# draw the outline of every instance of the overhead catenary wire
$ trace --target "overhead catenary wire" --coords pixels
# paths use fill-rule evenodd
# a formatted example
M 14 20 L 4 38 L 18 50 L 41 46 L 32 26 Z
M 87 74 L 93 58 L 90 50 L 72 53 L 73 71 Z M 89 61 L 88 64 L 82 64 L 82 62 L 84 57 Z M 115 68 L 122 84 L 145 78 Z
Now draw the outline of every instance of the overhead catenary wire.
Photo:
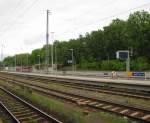
M 14 22 L 12 25 L 11 23 L 7 25 L 9 26 L 6 27 L 6 29 L 2 30 L 0 34 L 0 36 L 2 36 L 6 34 L 6 31 L 7 33 L 9 29 L 10 30 L 15 24 L 16 26 L 16 24 L 18 20 L 19 19 L 23 16 L 25 15 L 21 13 L 22 14 L 18 15 L 14 21 Z M 19 8 L 22 2 L 22 0 L 19 0 L 19 2 L 17 4 L 13 9 L 14 10 L 9 13 L 13 14 L 17 9 L 18 8 Z M 36 0 L 34 1 L 33 2 L 33 3 L 23 11 L 23 13 L 27 11 L 29 11 L 29 9 L 31 9 L 34 4 L 38 1 L 40 0 Z M 110 1 L 106 4 L 104 6 L 105 8 L 108 4 L 109 6 L 113 1 L 113 3 L 115 2 L 112 0 Z M 6 24 L 1 24 L 4 25 Z M 116 2 L 118 0 L 115 1 Z M 5 33 L 4 34 L 4 32 L 5 32 Z
M 96 21 L 85 24 L 79 27 L 73 28 L 72 30 L 68 30 L 64 32 L 63 32 L 59 35 L 67 33 L 68 31 L 72 31 L 84 28 L 86 25 L 86 27 L 89 26 L 93 25 L 93 24 L 107 20 L 110 18 L 112 18 L 118 15 L 120 15 L 131 11 L 136 9 L 141 8 L 145 6 L 148 6 L 150 3 L 145 3 L 147 4 L 144 4 L 140 6 L 126 10 L 112 15 L 102 18 L 101 18 Z M 20 18 L 24 16 L 35 4 L 38 0 L 34 0 L 36 1 L 33 1 L 32 5 L 31 3 L 29 7 L 26 8 L 28 9 L 26 9 L 20 14 L 18 16 L 16 19 L 15 23 L 9 26 L 6 30 L 7 31 L 3 31 L 3 33 L 5 33 L 9 31 L 9 29 L 10 29 L 17 23 L 18 19 L 17 18 Z M 1 34 L 4 35 L 6 34 Z
M 65 31 L 58 35 L 56 36 L 60 36 L 66 33 L 76 30 L 76 31 L 85 27 L 93 25 L 93 24 L 108 20 L 109 19 L 110 19 L 119 15 L 121 15 L 134 10 L 144 7 L 150 5 L 150 2 L 147 3 L 142 5 L 141 5 L 137 7 L 132 8 L 118 13 L 114 14 L 113 15 L 102 18 L 94 22 L 91 22 L 87 24 L 85 24 L 79 27 L 74 28 L 70 30 Z
M 34 0 L 27 8 L 14 19 L 14 23 L 13 24 L 9 24 L 5 30 L 2 30 L 3 33 L 0 34 L 0 36 L 4 36 L 6 33 L 7 32 L 16 24 L 18 20 L 24 16 L 25 16 L 26 13 L 30 11 L 29 10 L 40 0 Z M 18 4 L 19 4 L 19 3 L 18 2 Z
M 15 14 L 15 13 L 20 6 L 21 6 L 22 0 L 19 0 L 16 5 L 15 7 L 9 8 L 9 15 L 11 15 Z M 2 25 L 2 26 L 6 24 L 6 23 L 5 21 Z M 6 22 L 9 18 L 8 16 L 6 19 Z M 1 28 L 2 28 L 2 27 L 1 26 Z

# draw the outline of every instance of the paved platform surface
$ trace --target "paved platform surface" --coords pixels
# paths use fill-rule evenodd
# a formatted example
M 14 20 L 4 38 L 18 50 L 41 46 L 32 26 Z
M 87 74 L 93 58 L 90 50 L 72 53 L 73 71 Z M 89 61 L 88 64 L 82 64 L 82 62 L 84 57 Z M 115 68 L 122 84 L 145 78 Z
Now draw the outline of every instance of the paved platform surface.
M 63 75 L 65 76 L 59 75 L 54 75 L 46 74 L 32 73 L 15 72 L 7 72 L 10 73 L 23 74 L 28 75 L 43 76 L 48 77 L 52 77 L 63 78 L 61 79 L 65 78 L 77 80 L 84 80 L 91 81 L 100 82 L 113 83 L 124 84 L 133 85 L 137 85 L 150 86 L 150 80 L 134 80 L 122 79 L 118 78 L 120 79 L 115 78 L 117 79 L 105 78 L 99 77 L 101 78 L 86 77 L 73 76 Z

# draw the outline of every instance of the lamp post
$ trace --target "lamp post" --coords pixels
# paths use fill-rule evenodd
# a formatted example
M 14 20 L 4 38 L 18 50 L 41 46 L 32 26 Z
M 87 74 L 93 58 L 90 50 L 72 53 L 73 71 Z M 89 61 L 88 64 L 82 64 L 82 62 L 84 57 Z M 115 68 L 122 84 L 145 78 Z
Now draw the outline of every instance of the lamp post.
M 3 53 L 5 46 L 3 43 L 1 46 L 1 61 L 3 61 Z M 4 63 L 5 62 L 2 62 L 2 66 L 3 70 L 5 66 Z
M 29 57 L 27 53 L 27 68 L 29 64 Z
M 57 44 L 56 42 L 54 46 L 55 50 L 55 64 L 56 74 L 57 72 Z
M 22 59 L 22 55 L 21 57 L 21 72 L 23 72 L 23 66 Z
M 68 49 L 71 51 L 72 61 L 72 71 L 74 71 L 74 55 L 73 50 L 75 49 Z
M 39 61 L 39 71 L 41 69 L 40 66 L 41 64 L 40 59 L 40 55 L 38 55 Z
M 21 72 L 23 72 L 23 56 L 21 54 L 20 58 L 21 62 L 20 60 Z M 23 51 L 23 47 L 21 45 L 20 50 Z
M 52 73 L 53 75 L 54 65 L 54 53 L 53 49 L 54 51 L 53 47 L 54 37 L 54 32 L 51 32 L 51 39 L 52 43 L 51 48 L 51 61 Z
M 17 56 L 15 54 L 15 71 L 16 73 L 16 68 L 17 60 Z
M 129 51 L 127 52 L 128 54 L 126 61 L 126 71 L 130 71 L 130 56 Z

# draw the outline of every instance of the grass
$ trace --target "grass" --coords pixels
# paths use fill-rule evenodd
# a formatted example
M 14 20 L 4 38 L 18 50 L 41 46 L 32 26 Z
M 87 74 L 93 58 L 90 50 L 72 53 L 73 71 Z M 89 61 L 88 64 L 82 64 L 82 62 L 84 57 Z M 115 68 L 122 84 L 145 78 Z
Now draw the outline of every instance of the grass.
M 30 89 L 28 92 L 25 88 L 23 92 L 22 89 L 18 88 L 18 89 L 14 91 L 21 96 L 22 96 L 26 99 L 31 101 L 39 105 L 45 109 L 45 108 L 52 113 L 54 113 L 56 115 L 66 123 L 90 123 L 88 122 L 94 119 L 96 120 L 96 121 L 92 123 L 97 123 L 95 122 L 100 120 L 100 119 L 106 122 L 107 123 L 128 123 L 130 122 L 121 117 L 119 117 L 115 115 L 107 113 L 102 112 L 98 113 L 96 113 L 92 112 L 87 115 L 84 115 L 84 110 L 75 106 L 74 107 L 63 103 L 59 101 L 48 98 L 33 92 L 32 95 Z M 95 119 L 96 116 L 100 117 L 97 119 Z
M 98 112 L 100 113 L 95 112 L 97 113 L 93 113 L 87 117 L 87 123 L 94 123 L 92 122 L 98 123 L 95 121 L 101 121 L 101 123 L 111 123 L 109 122 L 114 123 L 129 123 L 129 120 L 126 118 L 118 117 L 118 116 L 103 112 Z
M 22 89 L 18 88 L 15 91 L 16 93 L 22 97 L 23 97 L 27 100 L 29 100 L 34 103 L 35 103 L 41 107 L 45 109 L 49 112 L 60 118 L 60 119 L 65 121 L 67 123 L 84 123 L 85 121 L 84 117 L 83 116 L 83 111 L 80 109 L 76 107 L 73 108 L 69 106 L 64 104 L 64 103 L 48 98 L 37 94 L 36 93 L 32 93 L 26 89 L 25 88 L 23 92 Z

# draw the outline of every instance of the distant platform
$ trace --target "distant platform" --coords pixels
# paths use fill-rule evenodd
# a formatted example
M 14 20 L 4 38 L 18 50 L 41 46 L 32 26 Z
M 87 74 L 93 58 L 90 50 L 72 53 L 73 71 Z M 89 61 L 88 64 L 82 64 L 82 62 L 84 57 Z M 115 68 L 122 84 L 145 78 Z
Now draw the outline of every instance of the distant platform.
M 106 78 L 98 77 L 100 78 L 96 77 L 97 78 L 91 77 L 77 76 L 73 76 L 63 75 L 65 76 L 61 75 L 56 75 L 46 74 L 32 73 L 16 72 L 8 72 L 6 73 L 20 74 L 27 75 L 40 76 L 45 77 L 43 76 L 47 77 L 51 77 L 68 79 L 77 80 L 81 80 L 95 82 L 111 83 L 118 84 L 125 84 L 129 85 L 148 86 L 150 87 L 150 80 L 136 80 L 124 79 L 118 78 L 120 79 L 114 78 L 116 79 Z

